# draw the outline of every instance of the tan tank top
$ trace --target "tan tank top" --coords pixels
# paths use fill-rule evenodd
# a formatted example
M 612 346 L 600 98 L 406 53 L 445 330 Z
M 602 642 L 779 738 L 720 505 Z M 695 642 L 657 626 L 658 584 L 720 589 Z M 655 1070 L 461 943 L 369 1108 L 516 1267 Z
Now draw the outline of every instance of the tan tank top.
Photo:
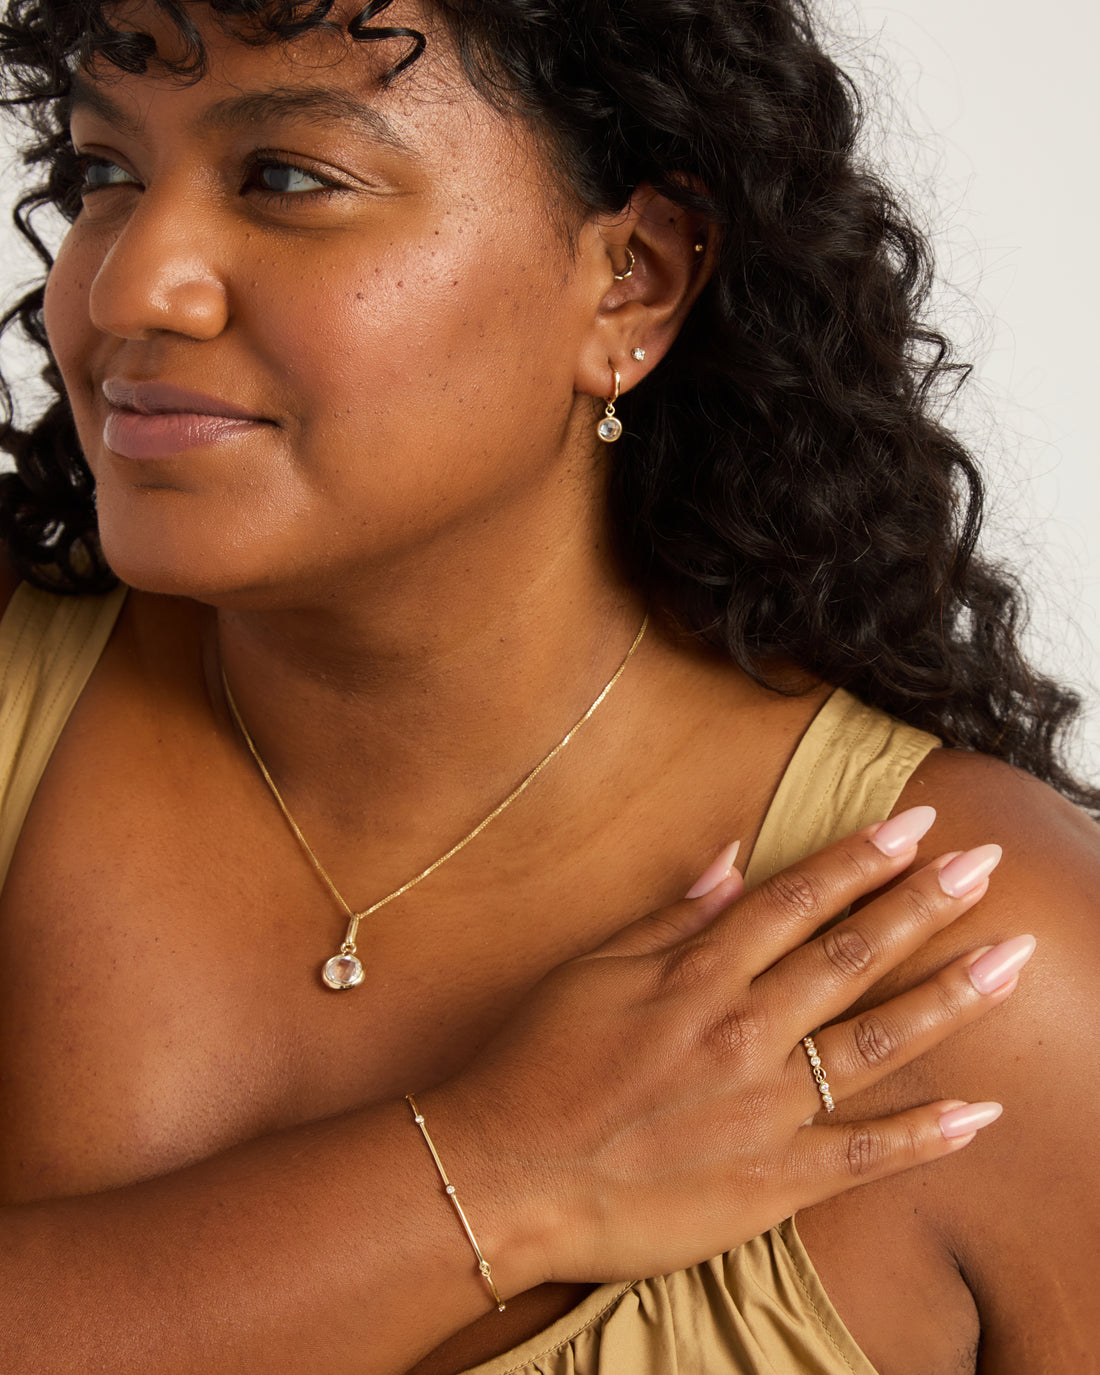
M 726 1254 L 667 1276 L 600 1286 L 557 1322 L 521 1345 L 469 1371 L 466 1375 L 876 1375 L 828 1300 L 791 1219 Z M 107 643 L 125 597 L 124 588 L 104 598 L 62 598 L 23 585 L 16 592 L 0 624 L 0 883 L 5 876 L 31 799 L 70 712 Z M 837 690 L 827 701 L 803 736 L 772 801 L 745 875 L 750 885 L 835 838 L 889 814 L 913 770 L 938 742 Z

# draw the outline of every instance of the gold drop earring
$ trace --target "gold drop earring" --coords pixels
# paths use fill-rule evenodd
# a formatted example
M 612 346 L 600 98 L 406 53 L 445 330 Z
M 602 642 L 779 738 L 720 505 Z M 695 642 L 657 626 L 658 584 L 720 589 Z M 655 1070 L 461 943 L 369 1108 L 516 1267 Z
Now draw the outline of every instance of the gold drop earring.
M 619 372 L 613 368 L 614 385 L 612 394 L 607 401 L 604 417 L 599 420 L 596 429 L 599 440 L 608 443 L 616 442 L 621 436 L 623 431 L 622 423 L 615 414 L 615 402 L 619 399 L 621 378 Z

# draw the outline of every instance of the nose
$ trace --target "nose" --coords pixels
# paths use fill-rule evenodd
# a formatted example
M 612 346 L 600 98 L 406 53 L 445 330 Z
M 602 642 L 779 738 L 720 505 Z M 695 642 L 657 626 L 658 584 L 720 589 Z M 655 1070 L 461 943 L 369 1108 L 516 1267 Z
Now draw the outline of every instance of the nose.
M 125 339 L 142 340 L 167 332 L 200 341 L 215 338 L 229 321 L 229 301 L 224 276 L 205 245 L 205 231 L 181 211 L 180 203 L 157 199 L 147 190 L 103 259 L 90 287 L 89 308 L 95 328 Z

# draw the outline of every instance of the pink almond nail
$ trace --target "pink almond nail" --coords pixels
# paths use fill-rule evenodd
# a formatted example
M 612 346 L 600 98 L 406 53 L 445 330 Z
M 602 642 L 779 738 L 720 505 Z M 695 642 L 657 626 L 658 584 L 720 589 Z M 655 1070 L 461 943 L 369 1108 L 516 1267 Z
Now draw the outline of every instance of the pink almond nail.
M 980 955 L 968 968 L 969 978 L 977 991 L 984 994 L 992 993 L 1010 981 L 1028 962 L 1036 947 L 1036 939 L 1030 935 L 1022 935 L 1003 942 Z
M 942 891 L 950 897 L 961 898 L 978 886 L 999 864 L 1003 853 L 1000 845 L 988 844 L 967 851 L 950 861 L 940 872 L 938 877 Z
M 936 819 L 936 811 L 932 806 L 922 805 L 907 810 L 883 823 L 871 838 L 872 843 L 886 856 L 895 857 L 913 848 L 928 831 Z
M 723 850 L 685 895 L 688 900 L 703 896 L 712 891 L 731 874 L 740 846 L 740 839 Z
M 1001 1104 L 994 1102 L 984 1102 L 966 1105 L 946 1111 L 939 1117 L 939 1124 L 943 1137 L 950 1140 L 969 1135 L 992 1123 L 1002 1115 L 1003 1109 Z

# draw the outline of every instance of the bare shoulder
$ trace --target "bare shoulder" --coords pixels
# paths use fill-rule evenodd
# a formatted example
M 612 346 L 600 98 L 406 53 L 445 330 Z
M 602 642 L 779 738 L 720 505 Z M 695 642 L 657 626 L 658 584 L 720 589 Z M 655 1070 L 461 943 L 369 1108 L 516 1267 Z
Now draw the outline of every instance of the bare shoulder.
M 940 820 L 926 844 L 925 849 L 962 848 L 995 840 L 1006 847 L 1005 863 L 1022 872 L 1021 866 L 1047 879 L 1052 858 L 1046 847 L 1053 846 L 1061 857 L 1088 871 L 1100 872 L 1100 825 L 1045 784 L 1000 760 L 964 751 L 944 749 L 931 752 L 917 769 L 899 800 L 898 809 L 924 801 L 936 806 Z
M 977 1370 L 987 1375 L 1039 1375 L 1100 1370 L 1100 1309 L 1095 1300 L 1095 1278 L 1100 1272 L 1100 1193 L 1094 1174 L 1100 1119 L 1097 1030 L 1100 1025 L 1100 826 L 1045 785 L 999 761 L 944 749 L 928 757 L 907 786 L 897 810 L 923 801 L 937 807 L 938 818 L 916 862 L 993 841 L 1005 854 L 983 901 L 875 994 L 875 1003 L 966 951 L 1025 933 L 1036 935 L 1038 947 L 1011 1000 L 846 1108 L 846 1116 L 873 1116 L 907 1105 L 947 1098 L 1004 1103 L 1004 1115 L 960 1154 L 841 1199 L 826 1221 L 848 1237 L 848 1257 L 869 1228 L 881 1236 L 886 1225 L 912 1257 L 929 1257 L 923 1274 L 941 1278 L 964 1333 L 962 1291 L 954 1292 L 948 1276 L 954 1271 L 972 1296 L 980 1338 L 977 1355 L 943 1368 Z M 878 1261 L 866 1269 L 869 1301 L 873 1270 L 883 1291 Z M 846 1298 L 856 1311 L 865 1298 L 854 1287 Z
M 935 805 L 939 819 L 923 843 L 917 864 L 941 854 L 995 841 L 1005 852 L 983 901 L 932 944 L 923 959 L 901 973 L 904 982 L 962 952 L 1029 932 L 1038 939 L 1038 949 L 1010 1003 L 948 1043 L 913 1074 L 938 1074 L 947 1066 L 963 1077 L 957 1096 L 981 1089 L 986 1098 L 1005 1092 L 1006 1120 L 990 1137 L 1007 1138 L 1018 1128 L 1035 1136 L 1025 1119 L 1032 1112 L 1054 1108 L 1059 1092 L 1078 1100 L 1081 1119 L 1093 1112 L 1092 1126 L 1100 1126 L 1100 1093 L 1079 1093 L 1092 1069 L 1100 999 L 1100 824 L 1046 785 L 1000 761 L 960 751 L 941 750 L 925 759 L 899 800 L 898 810 L 922 800 Z

